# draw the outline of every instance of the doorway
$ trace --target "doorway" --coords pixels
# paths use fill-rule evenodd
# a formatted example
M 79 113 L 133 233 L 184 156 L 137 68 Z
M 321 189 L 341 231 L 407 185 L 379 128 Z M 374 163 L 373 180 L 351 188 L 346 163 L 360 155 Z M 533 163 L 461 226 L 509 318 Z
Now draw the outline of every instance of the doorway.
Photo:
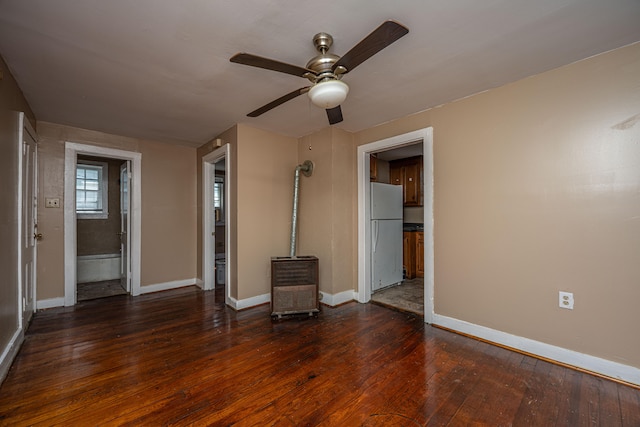
M 127 291 L 135 296 L 140 294 L 140 254 L 141 200 L 141 154 L 117 149 L 67 142 L 65 146 L 65 194 L 72 196 L 64 199 L 64 214 L 65 298 L 65 306 L 73 306 L 77 301 L 77 282 L 84 280 L 79 275 L 78 264 L 85 261 L 77 256 L 79 230 L 78 225 L 79 217 L 77 199 L 81 193 L 76 193 L 76 180 L 79 169 L 77 165 L 79 160 L 96 162 L 96 159 L 114 162 L 114 174 L 126 188 L 128 198 L 124 205 L 126 212 L 124 214 L 119 207 L 112 213 L 118 225 L 119 231 L 113 231 L 116 236 L 109 236 L 118 243 L 112 245 L 112 254 L 117 244 L 117 255 L 123 254 L 121 261 L 117 259 L 117 283 L 122 283 Z M 97 262 L 104 264 L 115 263 L 116 261 L 97 258 Z M 120 186 L 113 197 L 120 199 Z M 126 179 L 123 183 L 121 173 L 124 168 Z M 98 217 L 104 213 L 90 212 Z M 127 166 L 121 169 L 122 164 Z M 109 270 L 114 270 L 112 265 Z M 95 199 L 90 197 L 91 202 Z
M 76 229 L 77 233 L 76 260 L 76 301 L 83 301 L 130 293 L 129 229 L 128 215 L 129 197 L 128 185 L 129 181 L 130 161 L 121 159 L 90 156 L 78 154 L 77 158 L 76 171 Z
M 357 150 L 358 172 L 358 283 L 357 300 L 362 303 L 370 302 L 372 296 L 371 283 L 372 278 L 371 273 L 372 269 L 371 252 L 372 239 L 370 224 L 371 219 L 370 206 L 370 158 L 371 154 L 411 145 L 422 142 L 423 152 L 422 166 L 424 177 L 423 195 L 424 199 L 422 218 L 422 222 L 424 229 L 423 255 L 421 259 L 424 270 L 423 286 L 424 310 L 424 321 L 430 323 L 433 318 L 433 289 L 434 285 L 433 256 L 433 145 L 432 128 L 426 128 L 420 130 L 359 146 Z
M 230 145 L 225 144 L 203 157 L 202 170 L 202 188 L 203 212 L 202 216 L 203 244 L 202 273 L 204 290 L 216 290 L 216 295 L 224 295 L 225 304 L 232 305 L 230 289 L 231 266 L 233 261 L 232 257 L 230 232 L 232 225 L 231 221 L 232 201 L 231 194 Z
M 399 214 L 398 221 L 373 221 L 371 222 L 400 222 L 393 235 L 387 237 L 385 242 L 379 243 L 385 238 L 381 234 L 376 238 L 375 233 L 376 229 L 372 228 L 374 244 L 376 255 L 373 259 L 374 268 L 371 301 L 403 311 L 423 315 L 424 311 L 424 270 L 423 266 L 424 218 L 424 191 L 422 166 L 423 162 L 423 142 L 419 141 L 413 144 L 385 150 L 370 154 L 371 167 L 370 179 L 372 183 L 372 204 L 377 205 L 375 198 L 381 196 L 380 189 L 388 188 L 393 189 L 395 197 L 391 200 L 387 197 L 384 205 L 394 205 Z M 381 263 L 387 267 L 390 263 L 397 274 L 383 287 L 376 286 L 376 262 Z M 379 250 L 393 245 L 390 251 Z M 372 212 L 372 219 L 376 215 Z M 390 244 L 397 241 L 395 245 Z

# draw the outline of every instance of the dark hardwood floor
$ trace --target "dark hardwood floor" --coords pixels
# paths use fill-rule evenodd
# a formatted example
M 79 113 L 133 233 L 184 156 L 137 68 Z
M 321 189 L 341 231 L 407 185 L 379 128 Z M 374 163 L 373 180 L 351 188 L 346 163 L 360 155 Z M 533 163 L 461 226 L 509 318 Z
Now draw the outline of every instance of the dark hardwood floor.
M 549 363 L 423 324 L 422 318 L 371 304 L 349 303 L 336 308 L 323 307 L 318 318 L 301 317 L 272 322 L 268 305 L 236 313 L 215 300 L 216 292 L 203 292 L 191 287 L 136 297 L 122 296 L 83 302 L 72 308 L 50 309 L 36 313 L 23 346 L 0 390 L 0 425 L 112 425 L 153 426 L 161 425 L 404 426 L 457 426 L 478 425 L 501 426 L 640 426 L 640 390 Z

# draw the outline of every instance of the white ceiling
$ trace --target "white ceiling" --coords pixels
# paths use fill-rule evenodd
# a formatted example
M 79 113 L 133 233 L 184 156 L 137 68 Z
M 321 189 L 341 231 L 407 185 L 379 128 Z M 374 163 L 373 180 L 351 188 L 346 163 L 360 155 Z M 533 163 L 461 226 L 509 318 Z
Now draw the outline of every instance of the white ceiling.
M 354 132 L 535 74 L 640 40 L 640 0 L 326 0 L 319 2 L 292 0 L 81 0 L 0 0 L 0 52 L 18 81 L 38 120 L 58 123 L 117 134 L 199 146 L 239 121 L 297 138 L 328 126 L 325 112 L 311 104 L 305 94 L 257 118 L 246 118 L 247 113 L 307 83 L 305 79 L 228 62 L 232 54 L 243 51 L 302 66 L 316 53 L 311 40 L 315 32 L 328 32 L 334 36 L 333 52 L 341 56 L 386 19 L 393 19 L 409 27 L 409 34 L 364 63 L 343 78 L 350 86 L 349 97 L 342 106 L 345 121 L 335 126 Z

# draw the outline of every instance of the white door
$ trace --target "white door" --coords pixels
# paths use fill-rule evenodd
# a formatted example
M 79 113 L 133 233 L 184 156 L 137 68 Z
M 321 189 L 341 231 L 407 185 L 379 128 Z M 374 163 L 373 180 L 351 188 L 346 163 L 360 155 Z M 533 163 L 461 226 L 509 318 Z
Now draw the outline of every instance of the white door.
M 130 250 L 130 224 L 129 217 L 130 197 L 131 161 L 125 161 L 120 168 L 120 203 L 121 225 L 120 235 L 121 241 L 121 270 L 120 275 L 121 281 L 121 285 L 127 292 L 131 293 L 131 273 Z
M 36 258 L 36 241 L 41 238 L 37 228 L 37 146 L 35 138 L 35 134 L 22 115 L 24 122 L 22 136 L 22 209 L 21 252 L 21 280 L 22 286 L 23 328 L 27 325 L 35 309 Z

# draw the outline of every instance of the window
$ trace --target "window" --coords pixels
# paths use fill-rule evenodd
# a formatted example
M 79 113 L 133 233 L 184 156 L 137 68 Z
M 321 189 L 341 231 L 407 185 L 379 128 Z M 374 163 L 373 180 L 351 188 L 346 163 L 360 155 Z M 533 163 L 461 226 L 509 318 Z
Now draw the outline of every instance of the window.
M 83 161 L 78 163 L 76 169 L 76 209 L 77 217 L 83 219 L 106 219 L 108 215 L 108 163 Z
M 224 216 L 224 178 L 216 175 L 213 188 L 214 192 L 213 198 L 215 213 L 215 222 L 224 221 L 223 214 Z

